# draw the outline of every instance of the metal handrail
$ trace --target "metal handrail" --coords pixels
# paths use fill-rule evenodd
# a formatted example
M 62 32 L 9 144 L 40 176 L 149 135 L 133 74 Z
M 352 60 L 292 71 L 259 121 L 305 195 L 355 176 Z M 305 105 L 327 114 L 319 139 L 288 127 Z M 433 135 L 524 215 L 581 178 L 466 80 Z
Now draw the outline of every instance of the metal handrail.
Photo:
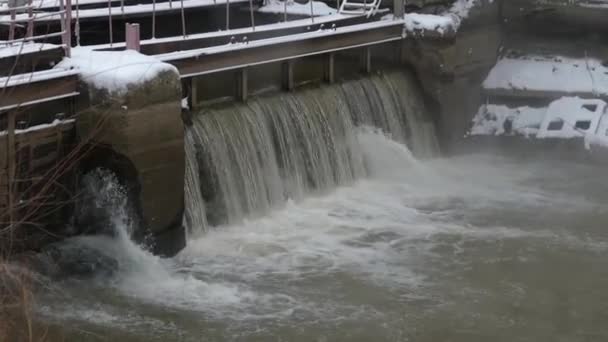
M 60 0 L 59 10 L 51 12 L 33 12 L 37 8 L 33 4 L 33 0 L 27 0 L 30 2 L 26 5 L 4 8 L 0 9 L 0 13 L 10 13 L 10 19 L 0 19 L 0 24 L 9 25 L 9 39 L 0 43 L 0 46 L 12 46 L 13 44 L 44 40 L 53 37 L 62 37 L 62 44 L 68 57 L 70 56 L 71 42 L 72 9 L 71 0 Z M 56 32 L 48 33 L 41 35 L 34 35 L 34 25 L 37 20 L 44 18 L 52 17 L 59 16 L 61 26 L 61 30 Z M 15 38 L 16 29 L 24 26 L 19 23 L 27 23 L 27 27 L 24 36 L 20 38 Z M 19 16 L 16 15 L 19 10 Z

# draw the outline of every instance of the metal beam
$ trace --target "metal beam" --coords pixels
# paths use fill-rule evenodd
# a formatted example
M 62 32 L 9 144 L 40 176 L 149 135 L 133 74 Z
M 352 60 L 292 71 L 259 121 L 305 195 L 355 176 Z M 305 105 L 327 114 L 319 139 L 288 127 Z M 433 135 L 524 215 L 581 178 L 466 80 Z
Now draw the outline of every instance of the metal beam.
M 314 36 L 306 39 L 279 41 L 273 44 L 255 45 L 245 48 L 178 58 L 168 58 L 163 60 L 176 66 L 179 70 L 182 77 L 190 77 L 222 71 L 236 69 L 256 65 L 327 53 L 347 49 L 368 46 L 402 39 L 402 24 L 396 22 L 395 24 L 336 33 L 331 35 Z
M 33 104 L 51 101 L 63 98 L 75 96 L 79 94 L 78 89 L 78 75 L 77 74 L 66 76 L 59 78 L 55 78 L 29 83 L 25 83 L 0 89 L 0 111 L 21 107 Z

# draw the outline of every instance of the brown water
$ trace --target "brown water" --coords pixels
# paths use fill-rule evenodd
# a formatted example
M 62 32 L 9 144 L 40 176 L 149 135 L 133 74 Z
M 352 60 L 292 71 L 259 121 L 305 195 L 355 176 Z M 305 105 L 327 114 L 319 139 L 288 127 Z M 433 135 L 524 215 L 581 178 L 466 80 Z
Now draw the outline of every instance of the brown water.
M 115 257 L 121 265 L 119 273 L 111 279 L 65 280 L 39 294 L 40 317 L 64 332 L 68 341 L 472 341 L 608 341 L 608 184 L 605 168 L 558 161 L 521 161 L 485 154 L 417 161 L 405 147 L 369 131 L 358 138 L 370 176 L 349 186 L 288 203 L 259 218 L 216 228 L 189 242 L 187 248 L 174 259 L 159 259 L 135 247 L 124 234 L 114 238 L 81 238 L 68 243 L 100 249 Z

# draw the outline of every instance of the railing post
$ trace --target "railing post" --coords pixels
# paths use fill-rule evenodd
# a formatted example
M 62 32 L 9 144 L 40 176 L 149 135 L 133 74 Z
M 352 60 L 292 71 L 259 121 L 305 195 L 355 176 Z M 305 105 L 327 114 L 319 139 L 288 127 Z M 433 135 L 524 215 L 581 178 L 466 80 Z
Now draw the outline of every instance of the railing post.
M 136 24 L 125 23 L 125 33 L 126 49 L 134 50 L 140 52 L 140 28 L 139 24 L 135 23 Z
M 66 0 L 66 13 L 65 20 L 66 18 L 65 31 L 65 35 L 66 53 L 66 57 L 71 57 L 71 42 L 72 32 L 71 28 L 72 22 L 72 0 Z
M 28 19 L 26 35 L 27 38 L 32 37 L 33 35 L 34 20 L 33 15 L 33 0 L 29 0 L 28 3 L 28 10 L 27 8 L 28 15 Z
M 12 42 L 15 38 L 15 34 L 16 22 L 15 23 L 16 17 L 16 10 L 11 8 L 17 7 L 17 2 L 14 0 L 8 2 L 8 4 L 10 11 L 10 15 L 11 21 L 9 27 L 9 33 L 8 40 Z
M 404 17 L 405 5 L 405 1 L 407 0 L 393 0 L 393 4 L 394 8 L 393 11 L 395 19 L 396 18 L 402 18 Z
M 226 30 L 230 30 L 230 15 L 229 11 L 230 1 L 228 0 L 226 0 Z

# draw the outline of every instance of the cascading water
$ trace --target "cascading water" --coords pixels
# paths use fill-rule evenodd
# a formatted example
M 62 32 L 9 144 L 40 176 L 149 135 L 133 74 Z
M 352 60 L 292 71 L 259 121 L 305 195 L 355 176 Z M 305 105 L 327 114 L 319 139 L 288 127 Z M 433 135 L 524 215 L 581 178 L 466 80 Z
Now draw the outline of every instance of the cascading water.
M 194 238 L 200 236 L 207 228 L 207 221 L 204 200 L 202 196 L 199 178 L 199 166 L 196 154 L 195 140 L 193 139 L 191 131 L 186 131 L 185 138 L 185 155 L 186 163 L 184 185 L 185 206 L 183 223 L 186 228 L 187 238 Z
M 340 185 L 349 184 L 367 173 L 356 131 L 365 126 L 377 127 L 397 142 L 412 145 L 414 155 L 427 157 L 436 154 L 437 144 L 432 123 L 426 117 L 424 103 L 412 76 L 404 72 L 392 72 L 342 84 L 300 91 L 296 93 L 251 100 L 245 105 L 235 105 L 218 109 L 206 110 L 195 117 L 193 126 L 188 133 L 188 144 L 195 144 L 200 155 L 201 178 L 200 183 L 208 209 L 208 217 L 212 224 L 235 222 L 247 215 L 262 214 L 290 199 L 300 199 L 306 194 L 326 191 Z M 195 185 L 193 180 L 187 180 L 190 187 Z M 190 151 L 188 159 L 195 155 Z M 187 215 L 193 213 L 189 208 Z
M 109 215 L 113 235 L 79 236 L 64 242 L 64 247 L 87 251 L 61 254 L 80 263 L 82 254 L 95 265 L 115 269 L 98 277 L 61 281 L 36 293 L 41 317 L 60 324 L 62 341 L 97 341 L 99 337 L 120 341 L 388 341 L 484 341 L 489 339 L 567 341 L 608 334 L 596 318 L 606 309 L 605 290 L 608 285 L 608 237 L 606 233 L 608 190 L 604 169 L 553 161 L 526 162 L 487 155 L 418 159 L 437 150 L 431 124 L 424 120 L 424 110 L 410 77 L 404 74 L 390 74 L 318 89 L 250 100 L 247 104 L 201 113 L 188 133 L 185 223 L 190 225 L 188 246 L 174 258 L 158 258 L 129 240 L 130 223 L 125 208 L 126 195 L 113 177 L 91 178 L 91 192 Z M 230 223 L 196 238 L 205 225 L 204 201 L 211 223 Z M 563 311 L 562 293 L 571 297 Z M 325 192 L 324 196 L 305 196 Z

